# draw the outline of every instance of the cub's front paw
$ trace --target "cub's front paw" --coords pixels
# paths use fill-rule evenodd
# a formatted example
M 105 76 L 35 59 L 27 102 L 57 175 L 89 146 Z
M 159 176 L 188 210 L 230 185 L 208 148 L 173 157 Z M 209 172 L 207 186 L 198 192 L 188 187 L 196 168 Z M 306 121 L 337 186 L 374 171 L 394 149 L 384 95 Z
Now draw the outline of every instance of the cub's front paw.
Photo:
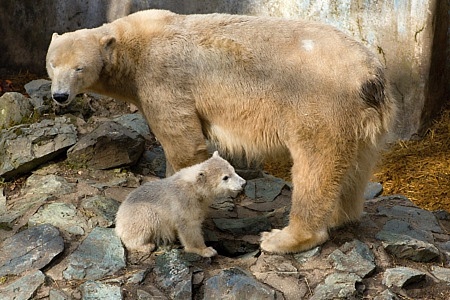
M 209 257 L 216 256 L 218 254 L 216 250 L 215 249 L 211 247 L 208 247 L 203 249 L 201 254 L 200 255 L 204 257 Z

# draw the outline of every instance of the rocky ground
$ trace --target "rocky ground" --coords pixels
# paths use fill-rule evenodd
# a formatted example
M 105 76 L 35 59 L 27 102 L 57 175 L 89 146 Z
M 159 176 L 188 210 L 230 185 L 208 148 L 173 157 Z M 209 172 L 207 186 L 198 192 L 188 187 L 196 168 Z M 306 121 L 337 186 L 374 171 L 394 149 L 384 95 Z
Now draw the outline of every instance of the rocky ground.
M 164 175 L 164 153 L 152 136 L 143 118 L 134 108 L 108 98 L 85 96 L 79 97 L 74 105 L 63 109 L 54 106 L 49 97 L 49 81 L 34 81 L 27 85 L 29 98 L 17 93 L 6 93 L 1 97 L 0 174 L 3 180 L 0 197 L 0 299 L 294 299 L 450 299 L 450 214 L 445 211 L 430 212 L 419 208 L 402 195 L 380 196 L 382 186 L 374 182 L 367 187 L 365 211 L 361 221 L 333 231 L 328 242 L 307 252 L 290 255 L 273 255 L 259 251 L 259 232 L 284 227 L 288 218 L 291 192 L 290 183 L 257 170 L 241 170 L 248 181 L 245 191 L 234 199 L 220 199 L 214 203 L 204 227 L 206 243 L 218 250 L 219 256 L 210 259 L 184 253 L 178 245 L 159 249 L 152 254 L 127 253 L 114 233 L 114 216 L 120 204 L 131 190 L 146 181 L 155 180 Z

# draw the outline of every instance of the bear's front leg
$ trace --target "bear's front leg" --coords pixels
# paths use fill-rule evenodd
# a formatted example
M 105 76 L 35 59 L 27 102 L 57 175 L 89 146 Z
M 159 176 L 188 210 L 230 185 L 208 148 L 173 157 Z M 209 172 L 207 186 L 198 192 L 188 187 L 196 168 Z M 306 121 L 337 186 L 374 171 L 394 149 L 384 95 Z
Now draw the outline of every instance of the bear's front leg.
M 211 247 L 207 247 L 204 242 L 203 236 L 202 234 L 201 223 L 197 221 L 190 221 L 179 227 L 178 232 L 179 238 L 182 245 L 183 245 L 186 252 L 195 253 L 203 257 L 211 257 L 217 255 L 217 251 Z
M 166 177 L 170 176 L 182 169 L 202 162 L 208 159 L 210 156 L 207 149 L 206 140 L 204 136 L 201 122 L 196 113 L 195 109 L 184 103 L 176 107 L 177 111 L 173 111 L 168 108 L 164 111 L 160 111 L 156 116 L 151 108 L 144 107 L 144 113 L 151 116 L 148 119 L 150 126 L 157 139 L 162 145 L 166 159 Z M 170 100 L 175 102 L 177 100 Z

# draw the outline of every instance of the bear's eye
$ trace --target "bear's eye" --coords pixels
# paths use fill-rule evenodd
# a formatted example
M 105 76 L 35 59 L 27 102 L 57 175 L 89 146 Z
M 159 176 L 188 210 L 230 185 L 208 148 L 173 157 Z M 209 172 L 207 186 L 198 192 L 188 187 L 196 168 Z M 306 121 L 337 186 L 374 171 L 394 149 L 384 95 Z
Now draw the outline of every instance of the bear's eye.
M 223 179 L 225 181 L 227 181 L 229 178 L 229 176 L 224 176 Z
M 78 67 L 74 70 L 77 72 L 79 72 L 83 71 L 83 67 Z

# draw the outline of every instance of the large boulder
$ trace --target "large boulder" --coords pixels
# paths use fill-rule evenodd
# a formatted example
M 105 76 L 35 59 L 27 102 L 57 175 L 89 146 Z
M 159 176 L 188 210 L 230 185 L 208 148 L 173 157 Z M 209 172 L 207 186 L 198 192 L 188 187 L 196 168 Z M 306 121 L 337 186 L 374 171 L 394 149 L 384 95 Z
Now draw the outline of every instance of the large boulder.
M 46 119 L 40 122 L 29 125 L 20 125 L 12 127 L 6 130 L 2 130 L 0 134 L 0 156 L 2 159 L 0 162 L 0 177 L 7 179 L 26 173 L 34 169 L 38 166 L 56 157 L 67 150 L 70 147 L 76 143 L 77 139 L 77 133 L 75 127 L 67 117 L 58 117 L 54 119 Z

